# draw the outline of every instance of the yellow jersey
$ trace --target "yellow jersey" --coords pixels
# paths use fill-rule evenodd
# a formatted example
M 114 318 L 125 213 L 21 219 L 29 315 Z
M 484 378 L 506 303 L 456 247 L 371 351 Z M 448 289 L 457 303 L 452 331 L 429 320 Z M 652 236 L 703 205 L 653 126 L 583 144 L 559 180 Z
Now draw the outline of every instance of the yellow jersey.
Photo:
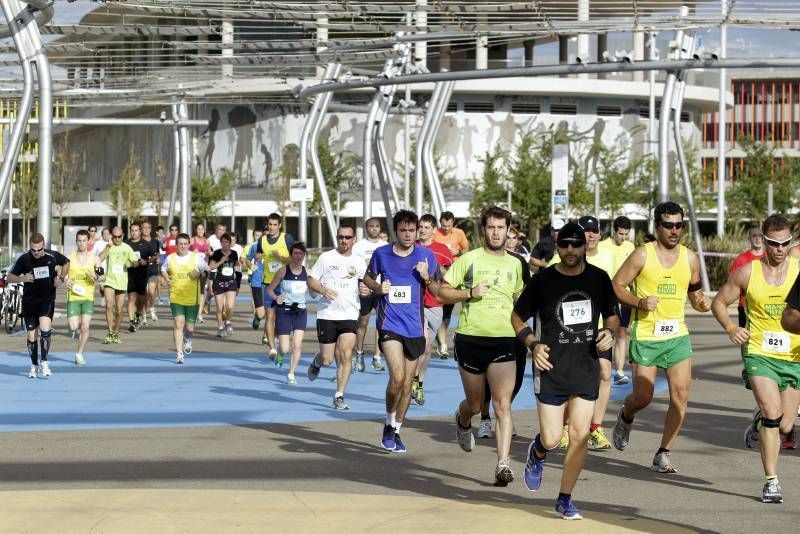
M 81 301 L 94 301 L 94 280 L 92 276 L 95 266 L 94 260 L 95 256 L 90 252 L 86 252 L 86 261 L 83 263 L 79 263 L 77 250 L 71 253 L 68 275 L 73 284 L 72 288 L 68 290 L 67 295 L 68 302 Z
M 177 252 L 168 256 L 166 270 L 169 276 L 170 282 L 170 303 L 185 306 L 190 306 L 199 305 L 200 301 L 200 283 L 199 279 L 193 279 L 188 276 L 190 272 L 197 270 L 198 263 L 197 252 L 190 252 L 183 256 L 179 256 Z
M 277 251 L 278 255 L 284 258 L 289 257 L 289 249 L 286 242 L 285 233 L 281 232 L 274 244 L 270 244 L 266 234 L 262 235 L 260 243 L 261 249 L 263 253 L 264 268 L 264 272 L 262 280 L 262 285 L 269 285 L 273 279 L 275 275 L 284 265 L 288 264 L 288 260 L 285 261 L 276 259 L 273 252 Z
M 800 272 L 800 263 L 796 257 L 788 257 L 789 266 L 783 283 L 778 286 L 771 285 L 765 280 L 762 261 L 756 260 L 750 263 L 752 269 L 745 296 L 745 302 L 747 314 L 747 327 L 751 335 L 745 347 L 745 354 L 763 356 L 793 362 L 800 363 L 800 335 L 791 334 L 782 329 L 780 322 L 786 304 L 785 300 Z
M 654 243 L 646 243 L 644 247 L 647 255 L 645 265 L 633 283 L 633 293 L 637 297 L 657 296 L 659 300 L 656 309 L 652 312 L 633 308 L 634 314 L 630 328 L 632 339 L 640 341 L 663 341 L 689 335 L 685 322 L 685 304 L 688 288 L 691 281 L 691 269 L 689 261 L 688 249 L 682 245 L 678 245 L 679 251 L 678 259 L 672 267 L 666 269 L 659 261 Z
M 635 249 L 634 244 L 628 240 L 623 241 L 622 245 L 617 245 L 613 239 L 610 237 L 600 242 L 597 248 L 602 248 L 609 252 L 613 256 L 614 260 L 613 272 L 608 272 L 609 276 L 613 277 L 625 261 Z

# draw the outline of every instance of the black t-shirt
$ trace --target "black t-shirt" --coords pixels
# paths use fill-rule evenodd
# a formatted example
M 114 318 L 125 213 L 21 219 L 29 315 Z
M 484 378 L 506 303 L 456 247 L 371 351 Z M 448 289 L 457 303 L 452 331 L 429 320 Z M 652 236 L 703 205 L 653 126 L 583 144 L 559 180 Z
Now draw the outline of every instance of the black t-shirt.
M 795 281 L 792 287 L 786 297 L 785 302 L 791 307 L 800 310 L 800 276 L 798 276 Z
M 534 247 L 531 254 L 533 258 L 549 262 L 555 254 L 555 242 L 549 235 L 541 238 Z
M 151 238 L 151 240 L 146 242 L 150 243 L 151 247 L 151 252 L 149 257 L 154 257 L 158 258 L 160 256 L 161 250 L 160 242 L 155 238 Z M 147 271 L 148 277 L 153 276 L 159 276 L 159 264 L 157 258 L 154 263 L 148 263 L 147 267 Z
M 599 386 L 599 365 L 595 340 L 598 333 L 598 322 L 601 315 L 605 318 L 619 313 L 616 299 L 608 273 L 587 263 L 584 270 L 580 275 L 568 276 L 561 273 L 554 266 L 548 267 L 532 278 L 523 291 L 515 306 L 514 312 L 524 321 L 535 315 L 539 333 L 537 339 L 550 348 L 549 359 L 553 366 L 552 370 L 539 373 L 539 386 L 536 392 L 559 395 L 596 394 Z
M 44 254 L 36 259 L 29 251 L 21 255 L 15 263 L 10 272 L 18 276 L 28 273 L 34 273 L 34 282 L 25 282 L 23 286 L 23 303 L 45 302 L 55 297 L 55 289 L 54 280 L 57 275 L 55 266 L 63 266 L 69 263 L 69 259 L 56 251 L 45 249 Z M 62 275 L 66 275 L 65 271 Z
M 232 249 L 230 250 L 229 255 L 226 261 L 221 261 L 223 257 L 222 249 L 218 249 L 213 252 L 210 258 L 210 262 L 220 262 L 215 271 L 215 280 L 222 282 L 231 281 L 235 279 L 235 267 L 238 262 L 238 255 L 236 251 Z
M 142 239 L 135 242 L 128 240 L 125 242 L 133 249 L 134 253 L 138 253 L 139 258 L 146 260 L 152 256 L 157 256 L 159 253 L 158 246 L 156 241 L 146 241 Z M 147 277 L 148 273 L 148 265 L 131 267 L 128 270 L 129 277 L 136 277 L 138 278 Z
M 521 263 L 522 269 L 523 285 L 527 285 L 531 279 L 530 267 L 528 263 L 522 255 L 516 252 L 509 251 L 505 251 L 512 256 L 516 257 Z

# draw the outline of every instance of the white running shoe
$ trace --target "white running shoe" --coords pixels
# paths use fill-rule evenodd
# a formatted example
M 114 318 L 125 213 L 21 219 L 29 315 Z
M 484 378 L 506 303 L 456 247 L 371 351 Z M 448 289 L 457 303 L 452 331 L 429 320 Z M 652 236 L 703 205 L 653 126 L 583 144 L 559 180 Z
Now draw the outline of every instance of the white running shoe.
M 52 373 L 49 367 L 49 365 L 47 361 L 42 361 L 40 366 L 41 368 L 41 373 L 42 377 L 48 377 L 52 375 Z
M 182 352 L 178 352 L 176 356 L 176 364 L 182 365 L 183 363 L 184 365 L 184 355 Z
M 455 413 L 456 436 L 458 445 L 466 452 L 470 452 L 474 449 L 475 443 L 474 435 L 472 433 L 471 426 L 468 428 L 462 428 L 458 420 L 459 415 L 458 410 Z
M 27 374 L 28 378 L 37 378 L 38 367 L 35 365 L 31 365 L 28 375 Z
M 85 364 L 85 360 L 82 354 L 80 353 L 76 353 L 75 358 L 75 363 L 78 365 L 83 365 Z
M 477 435 L 478 438 L 490 438 L 494 437 L 494 433 L 492 430 L 492 423 L 491 419 L 481 419 Z
M 150 316 L 152 321 L 154 322 L 158 321 L 158 318 L 156 312 L 155 307 L 151 307 L 150 310 Z
M 185 340 L 184 344 L 183 351 L 186 355 L 191 354 L 193 349 L 191 340 Z
M 233 334 L 234 330 L 232 324 L 228 323 L 226 326 L 226 332 L 228 336 L 231 336 Z

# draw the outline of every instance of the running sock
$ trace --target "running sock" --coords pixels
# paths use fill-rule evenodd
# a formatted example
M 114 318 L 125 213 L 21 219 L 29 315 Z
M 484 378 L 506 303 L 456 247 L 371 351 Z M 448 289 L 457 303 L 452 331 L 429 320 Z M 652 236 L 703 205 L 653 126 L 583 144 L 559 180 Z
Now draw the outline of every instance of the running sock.
M 777 480 L 777 475 L 766 475 L 765 478 L 765 483 L 767 483 L 771 480 Z
M 336 391 L 334 397 L 335 398 L 342 397 L 342 398 L 344 397 L 344 393 L 339 391 Z
M 665 453 L 669 453 L 670 451 L 670 450 L 666 448 L 660 447 L 657 452 L 657 454 Z
M 389 425 L 394 427 L 396 424 L 396 412 L 387 412 L 385 422 L 385 424 Z
M 590 432 L 594 432 L 594 431 L 602 426 L 601 424 L 593 423 L 590 426 Z
M 27 347 L 30 358 L 33 366 L 37 366 L 39 362 L 38 361 L 38 344 L 36 340 L 33 341 L 27 340 Z
M 46 331 L 40 331 L 41 357 L 42 362 L 47 361 L 47 357 L 50 349 L 51 340 L 51 336 L 52 330 Z
M 395 422 L 392 426 L 393 428 L 396 433 L 400 431 L 402 424 L 401 422 Z
M 534 441 L 534 453 L 535 457 L 539 460 L 544 460 L 548 451 L 543 445 L 540 438 L 540 434 L 537 434 Z
M 558 499 L 570 499 L 572 494 L 568 493 L 559 492 L 558 497 Z
M 628 419 L 625 414 L 624 407 L 625 406 L 623 406 L 620 417 L 624 422 L 628 424 L 632 424 L 633 422 L 633 418 Z

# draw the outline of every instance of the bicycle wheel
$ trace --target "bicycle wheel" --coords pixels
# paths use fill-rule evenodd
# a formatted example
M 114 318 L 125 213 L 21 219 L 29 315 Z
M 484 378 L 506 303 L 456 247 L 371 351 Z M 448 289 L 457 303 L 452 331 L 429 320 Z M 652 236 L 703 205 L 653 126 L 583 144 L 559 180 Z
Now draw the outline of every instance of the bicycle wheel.
M 11 295 L 10 303 L 8 307 L 6 326 L 7 333 L 10 333 L 14 331 L 19 320 L 21 312 L 21 300 L 18 291 L 13 291 Z

